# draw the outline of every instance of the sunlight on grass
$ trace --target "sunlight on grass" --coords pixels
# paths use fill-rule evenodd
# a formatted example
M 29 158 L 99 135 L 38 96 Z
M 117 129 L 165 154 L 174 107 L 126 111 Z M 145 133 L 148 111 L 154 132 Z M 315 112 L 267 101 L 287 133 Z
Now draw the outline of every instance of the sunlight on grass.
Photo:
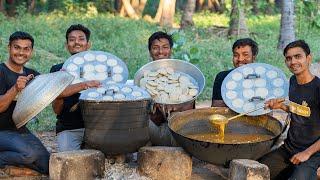
M 196 26 L 202 28 L 207 28 L 213 26 L 228 26 L 229 21 L 229 17 L 223 14 L 214 14 L 207 11 L 206 12 L 196 13 L 194 14 L 193 19 Z

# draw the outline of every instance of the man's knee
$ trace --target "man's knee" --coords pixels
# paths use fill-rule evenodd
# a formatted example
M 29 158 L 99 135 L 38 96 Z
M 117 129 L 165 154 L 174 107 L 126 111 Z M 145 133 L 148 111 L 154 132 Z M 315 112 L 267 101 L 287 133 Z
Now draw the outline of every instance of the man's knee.
M 315 167 L 307 161 L 295 166 L 293 173 L 290 178 L 290 180 L 305 180 L 316 179 L 317 175 L 317 168 Z
M 38 156 L 38 154 L 33 150 L 31 149 L 27 151 L 21 153 L 21 160 L 23 164 L 31 164 L 37 160 Z
M 81 140 L 78 138 L 72 137 L 74 136 L 70 133 L 72 132 L 64 131 L 57 135 L 58 151 L 61 152 L 65 151 L 80 150 L 81 148 L 82 140 Z

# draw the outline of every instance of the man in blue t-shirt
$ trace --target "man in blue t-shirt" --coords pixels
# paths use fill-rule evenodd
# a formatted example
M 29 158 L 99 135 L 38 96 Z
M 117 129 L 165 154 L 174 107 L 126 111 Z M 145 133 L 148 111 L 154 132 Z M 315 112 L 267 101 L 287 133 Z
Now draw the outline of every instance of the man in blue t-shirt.
M 84 124 L 79 104 L 80 91 L 93 87 L 100 87 L 100 81 L 87 81 L 85 82 L 77 83 L 69 86 L 56 98 L 52 104 L 53 109 L 57 116 L 57 120 L 56 127 L 58 151 L 60 152 L 65 151 L 77 150 L 81 149 L 81 145 L 83 141 L 84 131 Z M 90 36 L 90 30 L 84 26 L 80 24 L 76 24 L 69 27 L 66 33 L 66 41 L 65 45 L 70 54 L 73 55 L 77 53 L 89 50 L 91 44 L 89 40 Z M 64 63 L 60 63 L 51 67 L 50 72 L 60 71 Z
M 290 78 L 289 95 L 290 104 L 284 103 L 282 99 L 273 99 L 266 102 L 266 107 L 273 109 L 281 109 L 287 112 L 289 112 L 291 121 L 287 137 L 284 142 L 284 144 L 277 149 L 269 153 L 260 159 L 259 162 L 267 165 L 270 169 L 271 179 L 289 179 L 306 180 L 317 179 L 316 171 L 320 164 L 320 125 L 320 79 L 312 74 L 309 69 L 312 59 L 312 58 L 308 44 L 302 40 L 298 40 L 288 44 L 284 49 L 283 54 L 285 57 L 285 64 L 294 75 Z
M 234 42 L 232 49 L 233 55 L 233 66 L 236 68 L 246 64 L 252 63 L 255 61 L 256 57 L 258 54 L 258 47 L 257 43 L 253 40 L 249 38 L 244 38 L 242 39 L 238 39 L 238 40 Z M 225 78 L 233 69 L 225 71 L 223 71 L 219 72 L 216 76 L 213 84 L 212 101 L 212 107 L 224 107 L 226 106 L 222 99 L 221 90 L 222 83 Z
M 37 171 L 44 174 L 49 174 L 49 153 L 38 138 L 33 135 L 25 126 L 17 129 L 12 119 L 12 115 L 16 104 L 16 98 L 19 92 L 25 88 L 28 81 L 39 74 L 38 72 L 23 66 L 31 59 L 32 56 L 34 41 L 33 37 L 29 34 L 25 32 L 17 31 L 10 36 L 8 45 L 9 57 L 7 61 L 0 64 L 0 169 L 9 166 L 26 167 Z M 29 169 L 25 169 L 21 172 L 29 175 L 31 173 L 25 172 Z M 14 172 L 19 172 L 17 168 Z

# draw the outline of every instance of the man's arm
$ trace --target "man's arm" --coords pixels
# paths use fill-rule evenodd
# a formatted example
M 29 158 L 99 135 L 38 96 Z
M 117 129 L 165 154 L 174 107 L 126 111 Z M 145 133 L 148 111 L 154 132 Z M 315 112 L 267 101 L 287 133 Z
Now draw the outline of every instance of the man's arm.
M 299 164 L 299 163 L 307 161 L 311 156 L 320 150 L 320 140 L 318 140 L 308 148 L 305 150 L 294 155 L 290 160 L 293 164 Z
M 211 107 L 227 107 L 223 100 L 216 100 L 212 99 L 212 102 Z
M 65 98 L 73 95 L 80 92 L 80 91 L 93 87 L 98 87 L 100 86 L 100 82 L 98 81 L 88 81 L 80 83 L 70 85 L 53 101 L 52 105 L 53 111 L 56 113 L 54 114 L 60 115 L 63 108 L 64 103 L 63 98 Z
M 266 108 L 275 109 L 281 109 L 286 112 L 289 112 L 289 106 L 284 103 L 285 101 L 285 99 L 283 98 L 277 98 L 275 99 L 271 99 L 265 102 L 265 106 Z
M 222 99 L 221 92 L 221 88 L 224 77 L 223 78 L 221 73 L 218 73 L 215 78 L 212 89 L 212 102 L 211 107 L 226 107 L 226 105 Z
M 19 76 L 15 85 L 10 88 L 5 94 L 0 96 L 0 113 L 1 113 L 7 110 L 10 105 L 15 98 L 18 93 L 19 92 L 26 87 L 26 83 L 34 76 L 32 75 L 28 75 L 30 76 Z
M 86 89 L 95 87 L 99 87 L 101 83 L 98 81 L 92 80 L 94 81 L 89 81 L 78 83 L 71 85 L 70 85 L 66 88 L 65 89 L 57 98 L 57 99 L 62 98 L 68 97 L 80 92 L 81 91 Z
M 10 88 L 5 94 L 0 96 L 0 113 L 1 113 L 7 110 L 9 106 L 14 99 L 18 93 L 18 92 L 14 85 L 13 87 Z

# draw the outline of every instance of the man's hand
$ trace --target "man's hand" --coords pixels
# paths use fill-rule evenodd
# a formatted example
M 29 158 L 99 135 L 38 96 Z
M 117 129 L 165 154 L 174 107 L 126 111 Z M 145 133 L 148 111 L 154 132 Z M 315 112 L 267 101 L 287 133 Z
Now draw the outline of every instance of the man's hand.
M 33 74 L 31 74 L 27 76 L 19 76 L 17 79 L 16 83 L 14 87 L 15 87 L 15 91 L 16 90 L 19 92 L 25 88 L 28 81 L 29 81 L 34 77 Z
M 266 108 L 275 109 L 281 109 L 285 111 L 286 111 L 287 108 L 286 105 L 285 106 L 283 102 L 286 100 L 283 98 L 278 98 L 276 99 L 271 99 L 265 102 L 265 106 Z
M 306 151 L 301 151 L 303 152 L 300 152 L 294 155 L 290 160 L 292 163 L 296 165 L 302 163 L 300 162 L 304 162 L 306 161 L 310 158 L 311 154 Z
M 87 81 L 83 82 L 84 88 L 85 89 L 96 87 L 100 87 L 101 85 L 100 81 L 93 80 L 91 81 Z

